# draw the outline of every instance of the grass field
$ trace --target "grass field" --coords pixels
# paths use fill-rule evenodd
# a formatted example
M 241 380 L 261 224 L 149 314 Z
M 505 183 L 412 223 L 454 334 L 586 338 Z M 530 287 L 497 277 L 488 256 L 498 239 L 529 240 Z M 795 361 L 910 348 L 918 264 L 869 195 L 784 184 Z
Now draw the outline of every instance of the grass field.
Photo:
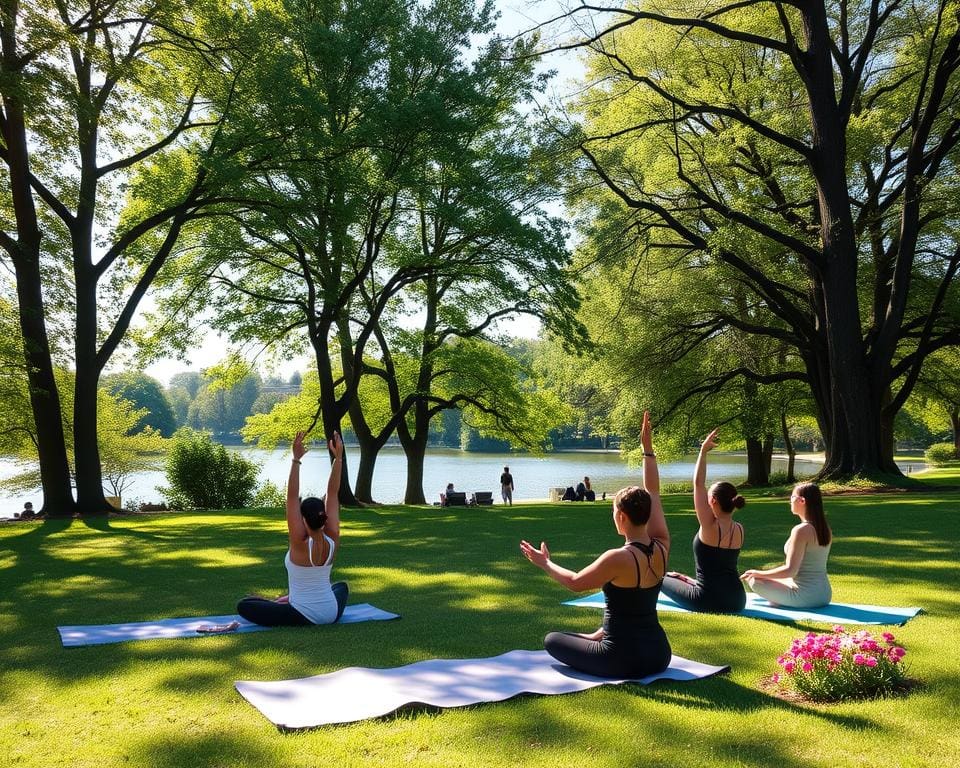
M 909 672 L 923 684 L 905 697 L 835 705 L 804 705 L 773 698 L 758 687 L 794 636 L 825 625 L 785 625 L 736 617 L 670 614 L 661 617 L 676 654 L 709 663 L 732 665 L 731 674 L 691 683 L 609 686 L 566 696 L 533 696 L 457 710 L 414 709 L 374 721 L 289 734 L 280 733 L 234 691 L 233 680 L 300 677 L 357 665 L 386 667 L 428 658 L 491 656 L 516 648 L 539 648 L 550 629 L 593 630 L 600 613 L 560 606 L 568 594 L 520 557 L 518 539 L 547 540 L 558 563 L 579 568 L 602 550 L 618 544 L 608 504 L 537 504 L 461 510 L 395 507 L 345 511 L 343 547 L 334 575 L 349 580 L 353 599 L 403 614 L 398 621 L 63 649 L 55 628 L 59 624 L 103 623 L 231 612 L 239 595 L 284 591 L 284 523 L 278 510 L 253 510 L 0 525 L 0 752 L 11 766 L 99 768 L 190 766 L 610 766 L 939 766 L 960 764 L 960 611 L 958 468 L 932 475 L 940 490 L 827 499 L 836 538 L 830 562 L 835 598 L 840 601 L 924 606 L 927 613 L 892 631 L 908 650 Z M 755 497 L 739 515 L 748 530 L 741 566 L 756 567 L 778 561 L 791 521 L 786 500 Z M 674 540 L 671 568 L 689 571 L 695 521 L 687 495 L 664 499 Z

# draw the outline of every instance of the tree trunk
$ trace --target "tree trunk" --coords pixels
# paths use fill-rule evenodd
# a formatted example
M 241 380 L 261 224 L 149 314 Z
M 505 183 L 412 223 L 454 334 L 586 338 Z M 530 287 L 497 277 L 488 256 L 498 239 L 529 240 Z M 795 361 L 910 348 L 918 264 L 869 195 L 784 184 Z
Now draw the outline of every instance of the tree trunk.
M 764 436 L 762 449 L 764 462 L 768 484 L 772 468 L 773 442 L 773 434 L 768 434 Z
M 953 431 L 953 440 L 956 458 L 960 458 L 960 409 L 955 409 L 950 414 L 951 427 Z
M 71 480 L 62 415 L 62 407 L 56 382 L 45 323 L 45 309 L 42 293 L 39 265 L 39 247 L 28 256 L 22 254 L 15 260 L 20 328 L 22 334 L 30 401 L 36 431 L 38 458 L 43 496 L 43 505 L 39 511 L 49 517 L 71 517 L 77 509 L 71 489 Z
M 75 472 L 77 492 L 77 505 L 81 514 L 95 514 L 107 512 L 110 508 L 105 499 L 102 484 L 102 473 L 97 436 L 97 394 L 99 371 L 96 355 L 97 343 L 96 283 L 89 284 L 86 272 L 80 263 L 83 259 L 83 242 L 74 242 L 75 277 L 77 288 L 75 353 L 76 371 L 75 375 L 73 428 Z
M 765 458 L 763 442 L 758 438 L 749 436 L 746 440 L 747 456 L 748 474 L 746 483 L 752 487 L 765 486 L 769 484 L 769 475 Z
M 2 95 L 3 107 L 2 126 L 10 199 L 16 224 L 17 240 L 4 235 L 4 246 L 13 261 L 17 284 L 18 314 L 24 349 L 30 400 L 36 432 L 38 458 L 44 499 L 40 512 L 50 516 L 71 516 L 77 508 L 71 492 L 70 472 L 62 420 L 62 410 L 47 333 L 40 260 L 42 238 L 30 183 L 31 172 L 22 93 L 19 82 L 21 75 L 16 46 L 17 11 L 8 11 L 0 41 L 7 82 Z
M 795 447 L 790 436 L 785 414 L 781 412 L 780 418 L 781 424 L 781 432 L 788 458 L 787 473 L 787 483 L 792 484 L 796 482 L 795 473 L 795 462 L 796 454 Z
M 799 7 L 807 43 L 803 64 L 811 123 L 811 168 L 816 178 L 818 219 L 820 223 L 821 260 L 810 268 L 816 289 L 813 302 L 817 315 L 819 340 L 811 356 L 817 358 L 815 370 L 809 370 L 813 390 L 820 388 L 818 417 L 826 444 L 826 461 L 817 479 L 843 479 L 858 475 L 873 477 L 901 473 L 882 447 L 881 416 L 885 385 L 879 385 L 890 359 L 868 357 L 862 334 L 859 304 L 856 291 L 858 283 L 858 255 L 845 164 L 836 159 L 847 157 L 845 127 L 836 96 L 832 43 L 826 9 L 823 3 L 809 3 Z
M 406 456 L 406 485 L 404 497 L 404 504 L 426 504 L 423 487 L 424 467 L 425 457 L 429 435 L 429 426 L 430 416 L 427 403 L 419 400 L 413 404 L 413 430 L 411 431 L 406 422 L 401 422 L 398 426 L 397 433 Z

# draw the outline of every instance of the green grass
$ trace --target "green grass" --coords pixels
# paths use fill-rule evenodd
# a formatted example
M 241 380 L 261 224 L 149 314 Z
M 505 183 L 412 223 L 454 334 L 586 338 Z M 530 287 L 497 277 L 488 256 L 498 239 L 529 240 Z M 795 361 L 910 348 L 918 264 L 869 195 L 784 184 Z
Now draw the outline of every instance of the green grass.
M 731 674 L 697 682 L 605 687 L 567 696 L 532 696 L 456 710 L 414 709 L 373 721 L 290 734 L 280 733 L 233 690 L 235 679 L 273 680 L 317 674 L 355 665 L 386 667 L 428 658 L 490 656 L 516 648 L 537 648 L 550 629 L 593 630 L 600 612 L 560 606 L 569 595 L 521 558 L 517 541 L 547 539 L 558 562 L 576 568 L 617 542 L 608 503 L 535 505 L 455 510 L 395 507 L 345 511 L 344 547 L 334 574 L 350 581 L 353 602 L 368 602 L 404 615 L 400 621 L 62 649 L 55 628 L 58 624 L 102 623 L 231 612 L 237 598 L 248 592 L 278 593 L 284 589 L 284 526 L 279 512 L 262 510 L 13 524 L 0 527 L 0 750 L 10 766 L 73 766 L 80 768 L 215 766 L 567 766 L 907 766 L 960 764 L 960 653 L 959 489 L 829 498 L 828 509 L 836 538 L 830 565 L 838 601 L 924 606 L 928 613 L 893 631 L 908 650 L 909 672 L 923 684 L 907 696 L 841 705 L 809 705 L 783 701 L 760 691 L 759 679 L 775 671 L 775 659 L 796 635 L 825 625 L 785 625 L 735 617 L 665 614 L 661 618 L 677 654 L 705 662 L 732 665 Z M 785 499 L 752 497 L 740 516 L 747 529 L 744 568 L 777 561 L 791 522 Z M 665 500 L 675 544 L 670 567 L 689 571 L 695 521 L 688 496 L 669 496 Z M 930 474 L 937 487 L 958 482 L 959 469 Z

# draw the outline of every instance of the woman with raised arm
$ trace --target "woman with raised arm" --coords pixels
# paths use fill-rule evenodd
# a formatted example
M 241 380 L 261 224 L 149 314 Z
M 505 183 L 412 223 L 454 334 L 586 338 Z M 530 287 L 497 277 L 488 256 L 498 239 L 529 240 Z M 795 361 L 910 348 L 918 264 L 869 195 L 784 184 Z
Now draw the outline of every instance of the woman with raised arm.
M 604 552 L 592 563 L 577 573 L 554 563 L 545 542 L 536 548 L 526 541 L 521 542 L 521 553 L 557 582 L 575 592 L 602 588 L 605 598 L 603 625 L 591 635 L 552 631 L 545 638 L 544 647 L 555 659 L 576 669 L 596 676 L 637 678 L 661 672 L 669 665 L 671 657 L 670 645 L 657 617 L 656 603 L 667 564 L 670 540 L 659 494 L 659 474 L 653 449 L 649 413 L 644 412 L 641 436 L 644 458 L 643 466 L 644 488 L 630 486 L 616 493 L 613 504 L 613 520 L 616 532 L 624 537 L 625 545 Z
M 299 499 L 299 471 L 302 459 L 307 450 L 304 444 L 305 433 L 298 432 L 292 446 L 292 460 L 287 487 L 286 514 L 289 542 L 285 563 L 288 574 L 289 594 L 273 600 L 260 597 L 246 597 L 238 603 L 237 611 L 245 619 L 264 626 L 330 624 L 339 620 L 347 603 L 348 589 L 346 582 L 330 583 L 330 574 L 340 538 L 339 491 L 342 467 L 343 445 L 340 435 L 336 432 L 327 444 L 333 459 L 325 497 L 320 499 L 313 497 Z
M 746 594 L 739 577 L 738 558 L 744 539 L 744 532 L 741 524 L 733 520 L 733 513 L 744 506 L 745 500 L 730 482 L 715 482 L 708 491 L 705 486 L 707 454 L 717 443 L 717 429 L 706 437 L 701 447 L 695 469 L 693 483 L 694 508 L 700 526 L 693 540 L 696 579 L 677 572 L 668 572 L 661 591 L 680 605 L 692 611 L 723 613 L 735 613 L 745 608 Z
M 808 608 L 821 607 L 829 604 L 832 598 L 832 591 L 826 568 L 832 541 L 832 532 L 827 522 L 820 487 L 813 483 L 802 483 L 796 485 L 790 498 L 790 511 L 802 521 L 792 529 L 784 548 L 786 561 L 784 565 L 766 570 L 746 570 L 741 577 L 750 586 L 751 590 L 775 605 L 796 608 Z

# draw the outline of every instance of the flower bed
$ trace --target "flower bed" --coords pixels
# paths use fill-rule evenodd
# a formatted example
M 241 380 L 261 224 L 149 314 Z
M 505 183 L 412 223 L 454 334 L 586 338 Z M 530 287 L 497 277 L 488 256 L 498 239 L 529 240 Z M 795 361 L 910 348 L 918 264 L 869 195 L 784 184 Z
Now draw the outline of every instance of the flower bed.
M 772 681 L 782 689 L 792 690 L 809 700 L 824 702 L 873 697 L 891 692 L 905 686 L 906 677 L 903 661 L 906 654 L 904 648 L 896 643 L 894 635 L 885 631 L 877 639 L 868 631 L 847 632 L 844 627 L 836 625 L 831 633 L 820 634 L 810 633 L 793 641 L 789 650 L 777 659 L 782 672 L 773 676 Z

